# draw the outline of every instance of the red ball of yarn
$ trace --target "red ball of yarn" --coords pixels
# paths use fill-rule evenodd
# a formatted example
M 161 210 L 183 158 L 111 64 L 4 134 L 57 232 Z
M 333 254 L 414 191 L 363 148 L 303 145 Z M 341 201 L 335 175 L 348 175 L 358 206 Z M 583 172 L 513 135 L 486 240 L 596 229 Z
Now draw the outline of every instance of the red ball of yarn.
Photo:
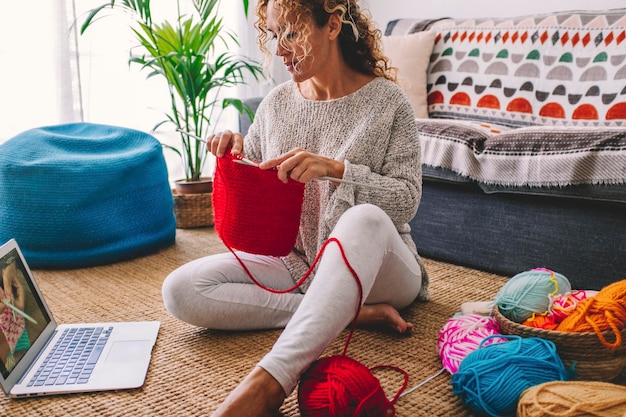
M 393 404 L 386 396 L 378 380 L 367 367 L 355 360 L 343 355 L 318 359 L 301 377 L 298 393 L 298 400 L 300 411 L 302 417 L 370 417 L 395 416 L 395 408 Z

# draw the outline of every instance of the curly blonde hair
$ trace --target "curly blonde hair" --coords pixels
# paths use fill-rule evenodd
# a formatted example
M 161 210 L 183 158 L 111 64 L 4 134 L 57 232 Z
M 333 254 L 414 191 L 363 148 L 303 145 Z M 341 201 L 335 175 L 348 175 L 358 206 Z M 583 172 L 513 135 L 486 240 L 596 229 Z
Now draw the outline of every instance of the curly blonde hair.
M 368 75 L 382 77 L 395 82 L 397 73 L 396 69 L 390 66 L 388 58 L 382 52 L 381 31 L 375 27 L 369 15 L 363 12 L 358 4 L 358 0 L 272 0 L 279 11 L 279 22 L 282 32 L 277 40 L 282 47 L 290 50 L 289 44 L 296 44 L 303 49 L 304 58 L 308 58 L 311 53 L 311 46 L 307 39 L 311 31 L 309 21 L 322 28 L 333 14 L 337 14 L 341 17 L 342 25 L 339 40 L 342 55 L 349 66 L 358 72 Z M 254 25 L 258 31 L 257 41 L 261 50 L 265 56 L 266 69 L 273 56 L 267 44 L 273 39 L 267 30 L 267 11 L 269 0 L 259 0 L 256 7 L 257 20 Z

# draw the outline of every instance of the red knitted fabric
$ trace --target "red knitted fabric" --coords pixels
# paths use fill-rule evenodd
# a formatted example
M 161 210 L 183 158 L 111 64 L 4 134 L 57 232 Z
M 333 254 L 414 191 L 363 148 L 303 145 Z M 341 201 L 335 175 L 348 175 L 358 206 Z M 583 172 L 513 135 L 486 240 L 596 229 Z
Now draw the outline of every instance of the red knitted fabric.
M 275 170 L 262 170 L 256 167 L 232 162 L 236 158 L 227 151 L 227 156 L 217 159 L 213 193 L 214 227 L 219 236 L 228 248 L 255 254 L 274 256 L 286 256 L 294 246 L 300 223 L 304 193 L 304 184 L 290 179 L 287 184 L 280 181 Z

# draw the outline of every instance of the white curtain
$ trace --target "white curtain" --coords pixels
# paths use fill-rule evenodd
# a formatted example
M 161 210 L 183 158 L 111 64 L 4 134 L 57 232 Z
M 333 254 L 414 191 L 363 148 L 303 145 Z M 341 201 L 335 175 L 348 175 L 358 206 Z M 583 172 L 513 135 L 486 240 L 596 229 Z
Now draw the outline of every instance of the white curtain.
M 0 142 L 9 138 L 22 131 L 33 127 L 54 124 L 76 120 L 74 99 L 68 86 L 72 85 L 72 77 L 69 65 L 70 46 L 68 40 L 66 9 L 64 1 L 19 0 L 21 1 L 4 1 L 0 3 L 0 86 Z
M 0 143 L 25 130 L 41 126 L 81 121 L 122 126 L 150 132 L 156 123 L 164 119 L 164 113 L 169 109 L 169 99 L 164 81 L 156 78 L 148 79 L 138 66 L 128 64 L 129 50 L 135 43 L 127 18 L 123 13 L 113 13 L 97 21 L 82 35 L 76 33 L 87 11 L 108 0 L 21 0 L 0 2 L 0 80 Z M 256 43 L 256 32 L 254 28 L 254 0 L 250 5 L 249 18 L 245 18 L 241 1 L 223 0 L 220 6 L 226 25 L 236 33 L 241 45 L 239 54 L 261 60 Z M 277 81 L 257 83 L 252 80 L 248 84 L 226 94 L 243 98 L 264 95 Z M 166 18 L 172 22 L 176 15 L 176 1 L 152 1 L 155 22 Z M 174 153 L 165 151 L 171 178 L 183 174 Z M 223 128 L 237 129 L 237 116 L 234 112 L 222 118 Z M 158 138 L 162 141 L 176 143 L 176 135 L 164 131 Z
M 254 25 L 256 18 L 254 14 L 255 1 L 250 1 L 250 7 L 248 19 L 245 18 L 241 1 L 227 0 L 232 3 L 237 12 L 227 14 L 231 18 L 226 22 L 232 27 L 239 28 L 238 37 L 240 45 L 240 53 L 245 56 L 254 58 L 262 65 L 264 58 L 262 55 L 257 44 L 257 31 Z M 261 97 L 268 93 L 272 87 L 289 79 L 290 75 L 286 70 L 284 65 L 281 59 L 274 56 L 268 70 L 267 78 L 261 82 L 251 82 L 241 87 L 240 92 L 242 98 Z

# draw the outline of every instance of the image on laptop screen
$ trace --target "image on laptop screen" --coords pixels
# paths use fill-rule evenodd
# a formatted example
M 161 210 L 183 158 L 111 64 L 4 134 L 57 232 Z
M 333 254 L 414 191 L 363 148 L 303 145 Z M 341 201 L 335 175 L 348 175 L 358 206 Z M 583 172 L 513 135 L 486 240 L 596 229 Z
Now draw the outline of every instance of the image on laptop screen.
M 0 283 L 0 372 L 5 379 L 10 373 L 47 326 L 51 319 L 44 308 L 40 299 L 34 295 L 36 292 L 27 276 L 25 269 L 17 250 L 13 249 L 0 259 L 0 268 L 2 272 L 2 279 Z

